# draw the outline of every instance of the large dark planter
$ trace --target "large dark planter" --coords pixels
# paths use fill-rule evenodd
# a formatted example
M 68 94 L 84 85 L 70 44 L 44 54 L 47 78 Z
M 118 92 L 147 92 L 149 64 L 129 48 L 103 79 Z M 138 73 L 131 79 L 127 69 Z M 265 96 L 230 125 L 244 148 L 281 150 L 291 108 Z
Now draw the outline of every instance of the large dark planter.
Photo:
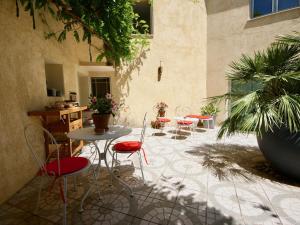
M 108 127 L 110 116 L 110 114 L 99 114 L 96 113 L 92 114 L 92 117 L 94 122 L 95 128 L 95 132 L 99 134 L 103 134 L 105 132 L 109 129 Z
M 267 160 L 279 171 L 280 171 L 286 175 L 295 179 L 300 180 L 300 132 L 298 133 L 291 134 L 288 129 L 284 128 L 279 129 L 273 131 L 275 132 L 268 132 L 263 134 L 262 137 L 257 137 L 259 147 L 262 152 Z

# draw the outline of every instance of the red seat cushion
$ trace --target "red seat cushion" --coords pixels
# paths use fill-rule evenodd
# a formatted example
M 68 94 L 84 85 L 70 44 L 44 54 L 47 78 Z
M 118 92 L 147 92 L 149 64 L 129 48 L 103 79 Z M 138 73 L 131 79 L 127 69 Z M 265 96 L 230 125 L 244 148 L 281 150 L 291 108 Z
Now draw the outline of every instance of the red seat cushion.
M 88 165 L 89 161 L 89 160 L 83 157 L 65 157 L 67 158 L 60 159 L 60 172 L 59 174 L 58 167 L 58 160 L 55 160 L 51 162 L 46 165 L 46 170 L 49 175 L 53 175 L 57 176 L 62 175 L 66 175 L 80 170 L 84 168 Z
M 180 120 L 176 122 L 180 125 L 190 125 L 194 123 L 192 121 L 188 121 Z
M 114 145 L 113 148 L 115 151 L 124 152 L 132 152 L 137 151 L 141 149 L 142 143 L 138 141 L 127 141 L 125 142 L 120 142 Z
M 158 118 L 158 121 L 164 123 L 172 121 L 171 120 L 167 118 Z

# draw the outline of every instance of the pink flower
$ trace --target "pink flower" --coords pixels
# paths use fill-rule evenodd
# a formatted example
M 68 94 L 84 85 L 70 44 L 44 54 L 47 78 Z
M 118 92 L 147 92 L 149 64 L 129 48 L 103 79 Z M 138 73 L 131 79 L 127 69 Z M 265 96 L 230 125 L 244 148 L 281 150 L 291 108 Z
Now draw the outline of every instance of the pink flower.
M 97 100 L 96 96 L 95 98 L 94 96 L 91 100 L 92 104 L 96 104 Z
M 112 99 L 112 95 L 109 93 L 108 93 L 105 95 L 106 99 Z

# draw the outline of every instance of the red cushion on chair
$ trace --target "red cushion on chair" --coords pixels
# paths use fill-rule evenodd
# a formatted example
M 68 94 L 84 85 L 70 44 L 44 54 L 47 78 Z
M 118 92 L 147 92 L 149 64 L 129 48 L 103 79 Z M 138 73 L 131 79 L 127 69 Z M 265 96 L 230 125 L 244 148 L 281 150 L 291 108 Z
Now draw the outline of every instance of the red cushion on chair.
M 164 123 L 172 121 L 171 120 L 167 118 L 158 118 L 158 121 Z
M 89 161 L 89 160 L 83 157 L 65 157 L 67 158 L 60 159 L 60 172 L 59 174 L 58 167 L 58 162 L 59 161 L 55 160 L 51 162 L 46 165 L 46 170 L 49 175 L 56 175 L 54 176 L 65 175 L 70 174 L 74 172 L 78 171 L 84 168 L 88 165 Z
M 177 120 L 177 124 L 182 125 L 190 125 L 194 123 L 191 121 L 179 120 L 178 122 Z
M 142 143 L 138 141 L 128 141 L 124 142 L 120 142 L 114 145 L 113 148 L 115 151 L 126 152 L 126 151 L 130 152 L 137 151 L 141 149 Z

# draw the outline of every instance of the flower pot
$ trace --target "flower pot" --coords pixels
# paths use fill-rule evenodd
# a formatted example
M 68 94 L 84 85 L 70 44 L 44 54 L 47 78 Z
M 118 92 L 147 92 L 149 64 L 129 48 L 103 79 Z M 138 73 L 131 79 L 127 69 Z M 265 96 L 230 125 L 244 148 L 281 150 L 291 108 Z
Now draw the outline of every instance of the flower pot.
M 92 116 L 94 122 L 95 128 L 96 129 L 94 129 L 97 134 L 102 134 L 106 132 L 109 128 L 108 127 L 109 120 L 110 118 L 110 114 L 98 114 L 94 113 Z
M 165 117 L 165 110 L 161 109 L 159 110 L 158 111 L 158 116 L 161 117 Z
M 300 133 L 290 133 L 288 129 L 284 128 L 279 128 L 281 129 L 276 129 L 272 132 L 268 132 L 264 133 L 261 137 L 257 137 L 259 147 L 265 157 L 276 169 L 284 174 L 300 181 Z

